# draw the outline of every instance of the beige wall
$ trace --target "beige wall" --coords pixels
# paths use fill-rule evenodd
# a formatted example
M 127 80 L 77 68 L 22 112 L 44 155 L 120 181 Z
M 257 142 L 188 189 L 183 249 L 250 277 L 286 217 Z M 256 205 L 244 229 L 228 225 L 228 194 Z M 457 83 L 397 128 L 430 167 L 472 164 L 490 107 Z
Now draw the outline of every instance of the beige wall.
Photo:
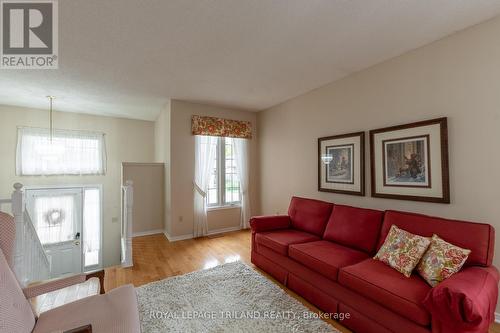
M 497 228 L 495 264 L 500 268 L 500 207 L 498 203 L 500 187 L 498 171 L 500 164 L 500 44 L 497 39 L 500 34 L 500 17 L 459 33 L 293 99 L 258 114 L 260 163 L 260 197 L 263 214 L 285 213 L 291 196 L 298 195 L 340 203 L 380 209 L 391 208 L 490 223 Z M 317 191 L 317 138 L 326 136 L 378 128 L 434 118 L 447 115 L 449 122 L 451 204 L 447 205 L 371 198 L 369 192 L 370 176 L 368 167 L 366 171 L 368 196 L 364 197 L 323 193 Z M 368 150 L 365 157 L 369 161 Z
M 12 184 L 17 181 L 26 185 L 81 184 L 102 184 L 104 200 L 103 219 L 103 262 L 106 267 L 120 263 L 120 206 L 121 162 L 152 162 L 154 158 L 154 122 L 131 120 L 117 118 L 93 116 L 79 114 L 54 112 L 54 124 L 56 128 L 87 130 L 104 132 L 106 136 L 107 160 L 107 174 L 103 176 L 31 176 L 19 177 L 15 175 L 15 156 L 17 136 L 16 126 L 48 127 L 48 115 L 47 111 L 4 106 L 0 106 L 0 198 L 9 198 L 12 191 Z
M 180 101 L 171 100 L 171 147 L 171 154 L 170 158 L 171 164 L 170 184 L 171 188 L 171 222 L 168 233 L 172 237 L 184 236 L 193 233 L 193 200 L 194 152 L 194 137 L 191 133 L 191 115 L 202 115 L 249 121 L 253 123 L 254 135 L 250 145 L 250 155 L 251 167 L 249 191 L 251 199 L 252 211 L 258 213 L 257 190 L 257 175 L 256 171 L 258 167 L 257 158 L 256 120 L 256 113 L 222 108 Z M 236 227 L 240 224 L 239 209 L 226 209 L 217 211 L 209 211 L 208 216 L 209 232 L 220 229 Z
M 124 183 L 129 180 L 133 181 L 134 206 L 133 211 L 133 235 L 137 236 L 160 232 L 163 233 L 164 229 L 164 183 L 164 163 L 128 163 L 123 163 L 122 181 Z

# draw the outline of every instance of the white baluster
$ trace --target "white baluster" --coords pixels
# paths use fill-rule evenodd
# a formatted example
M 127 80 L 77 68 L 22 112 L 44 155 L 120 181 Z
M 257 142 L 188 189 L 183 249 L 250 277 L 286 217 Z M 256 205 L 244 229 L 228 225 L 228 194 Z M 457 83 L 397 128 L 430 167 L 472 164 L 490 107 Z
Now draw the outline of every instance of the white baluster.
M 122 228 L 122 267 L 129 267 L 133 266 L 132 247 L 132 235 L 133 213 L 133 182 L 128 179 L 123 187 Z

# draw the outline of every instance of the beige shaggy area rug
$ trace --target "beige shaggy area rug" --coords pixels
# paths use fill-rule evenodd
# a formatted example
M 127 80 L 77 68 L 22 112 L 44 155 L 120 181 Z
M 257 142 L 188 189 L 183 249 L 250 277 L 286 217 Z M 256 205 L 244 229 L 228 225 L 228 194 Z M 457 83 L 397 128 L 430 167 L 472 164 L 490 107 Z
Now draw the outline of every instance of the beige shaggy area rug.
M 330 325 L 322 320 L 272 282 L 242 262 L 234 262 L 215 267 L 211 269 L 199 271 L 147 284 L 136 289 L 138 297 L 142 329 L 142 333 L 159 332 L 229 332 L 233 333 L 240 332 L 339 332 Z

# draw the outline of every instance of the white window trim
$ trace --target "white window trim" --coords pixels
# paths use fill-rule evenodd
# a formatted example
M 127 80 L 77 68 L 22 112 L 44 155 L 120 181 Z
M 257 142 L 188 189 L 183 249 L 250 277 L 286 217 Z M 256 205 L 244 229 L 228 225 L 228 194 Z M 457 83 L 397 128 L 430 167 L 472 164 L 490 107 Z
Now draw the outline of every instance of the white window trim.
M 90 272 L 104 268 L 103 257 L 103 253 L 104 251 L 103 246 L 104 214 L 104 192 L 102 184 L 81 184 L 73 185 L 67 184 L 69 185 L 42 185 L 24 186 L 22 190 L 37 190 L 60 189 L 82 189 L 82 193 L 83 195 L 85 189 L 99 189 L 100 193 L 100 242 L 99 261 L 99 265 L 85 266 L 84 260 L 82 251 L 82 259 L 81 266 L 82 272 Z M 83 218 L 82 220 L 81 240 L 84 236 L 83 225 Z M 84 209 L 83 204 L 84 204 L 82 195 L 82 211 Z
M 209 206 L 207 207 L 207 211 L 213 211 L 224 210 L 239 209 L 241 208 L 241 204 L 240 203 L 238 204 L 230 204 L 222 206 Z

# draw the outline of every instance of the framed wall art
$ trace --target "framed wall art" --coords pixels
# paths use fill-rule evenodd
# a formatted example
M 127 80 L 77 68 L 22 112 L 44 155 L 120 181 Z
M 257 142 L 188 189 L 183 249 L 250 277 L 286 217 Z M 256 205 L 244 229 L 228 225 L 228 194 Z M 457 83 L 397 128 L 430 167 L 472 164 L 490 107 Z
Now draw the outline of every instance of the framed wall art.
M 364 148 L 365 136 L 364 132 L 354 133 L 318 138 L 318 191 L 330 192 L 363 196 L 365 194 L 364 183 Z
M 372 197 L 376 197 L 429 202 L 450 203 L 448 157 L 447 118 L 440 118 L 431 120 L 379 129 L 370 131 L 371 189 Z

